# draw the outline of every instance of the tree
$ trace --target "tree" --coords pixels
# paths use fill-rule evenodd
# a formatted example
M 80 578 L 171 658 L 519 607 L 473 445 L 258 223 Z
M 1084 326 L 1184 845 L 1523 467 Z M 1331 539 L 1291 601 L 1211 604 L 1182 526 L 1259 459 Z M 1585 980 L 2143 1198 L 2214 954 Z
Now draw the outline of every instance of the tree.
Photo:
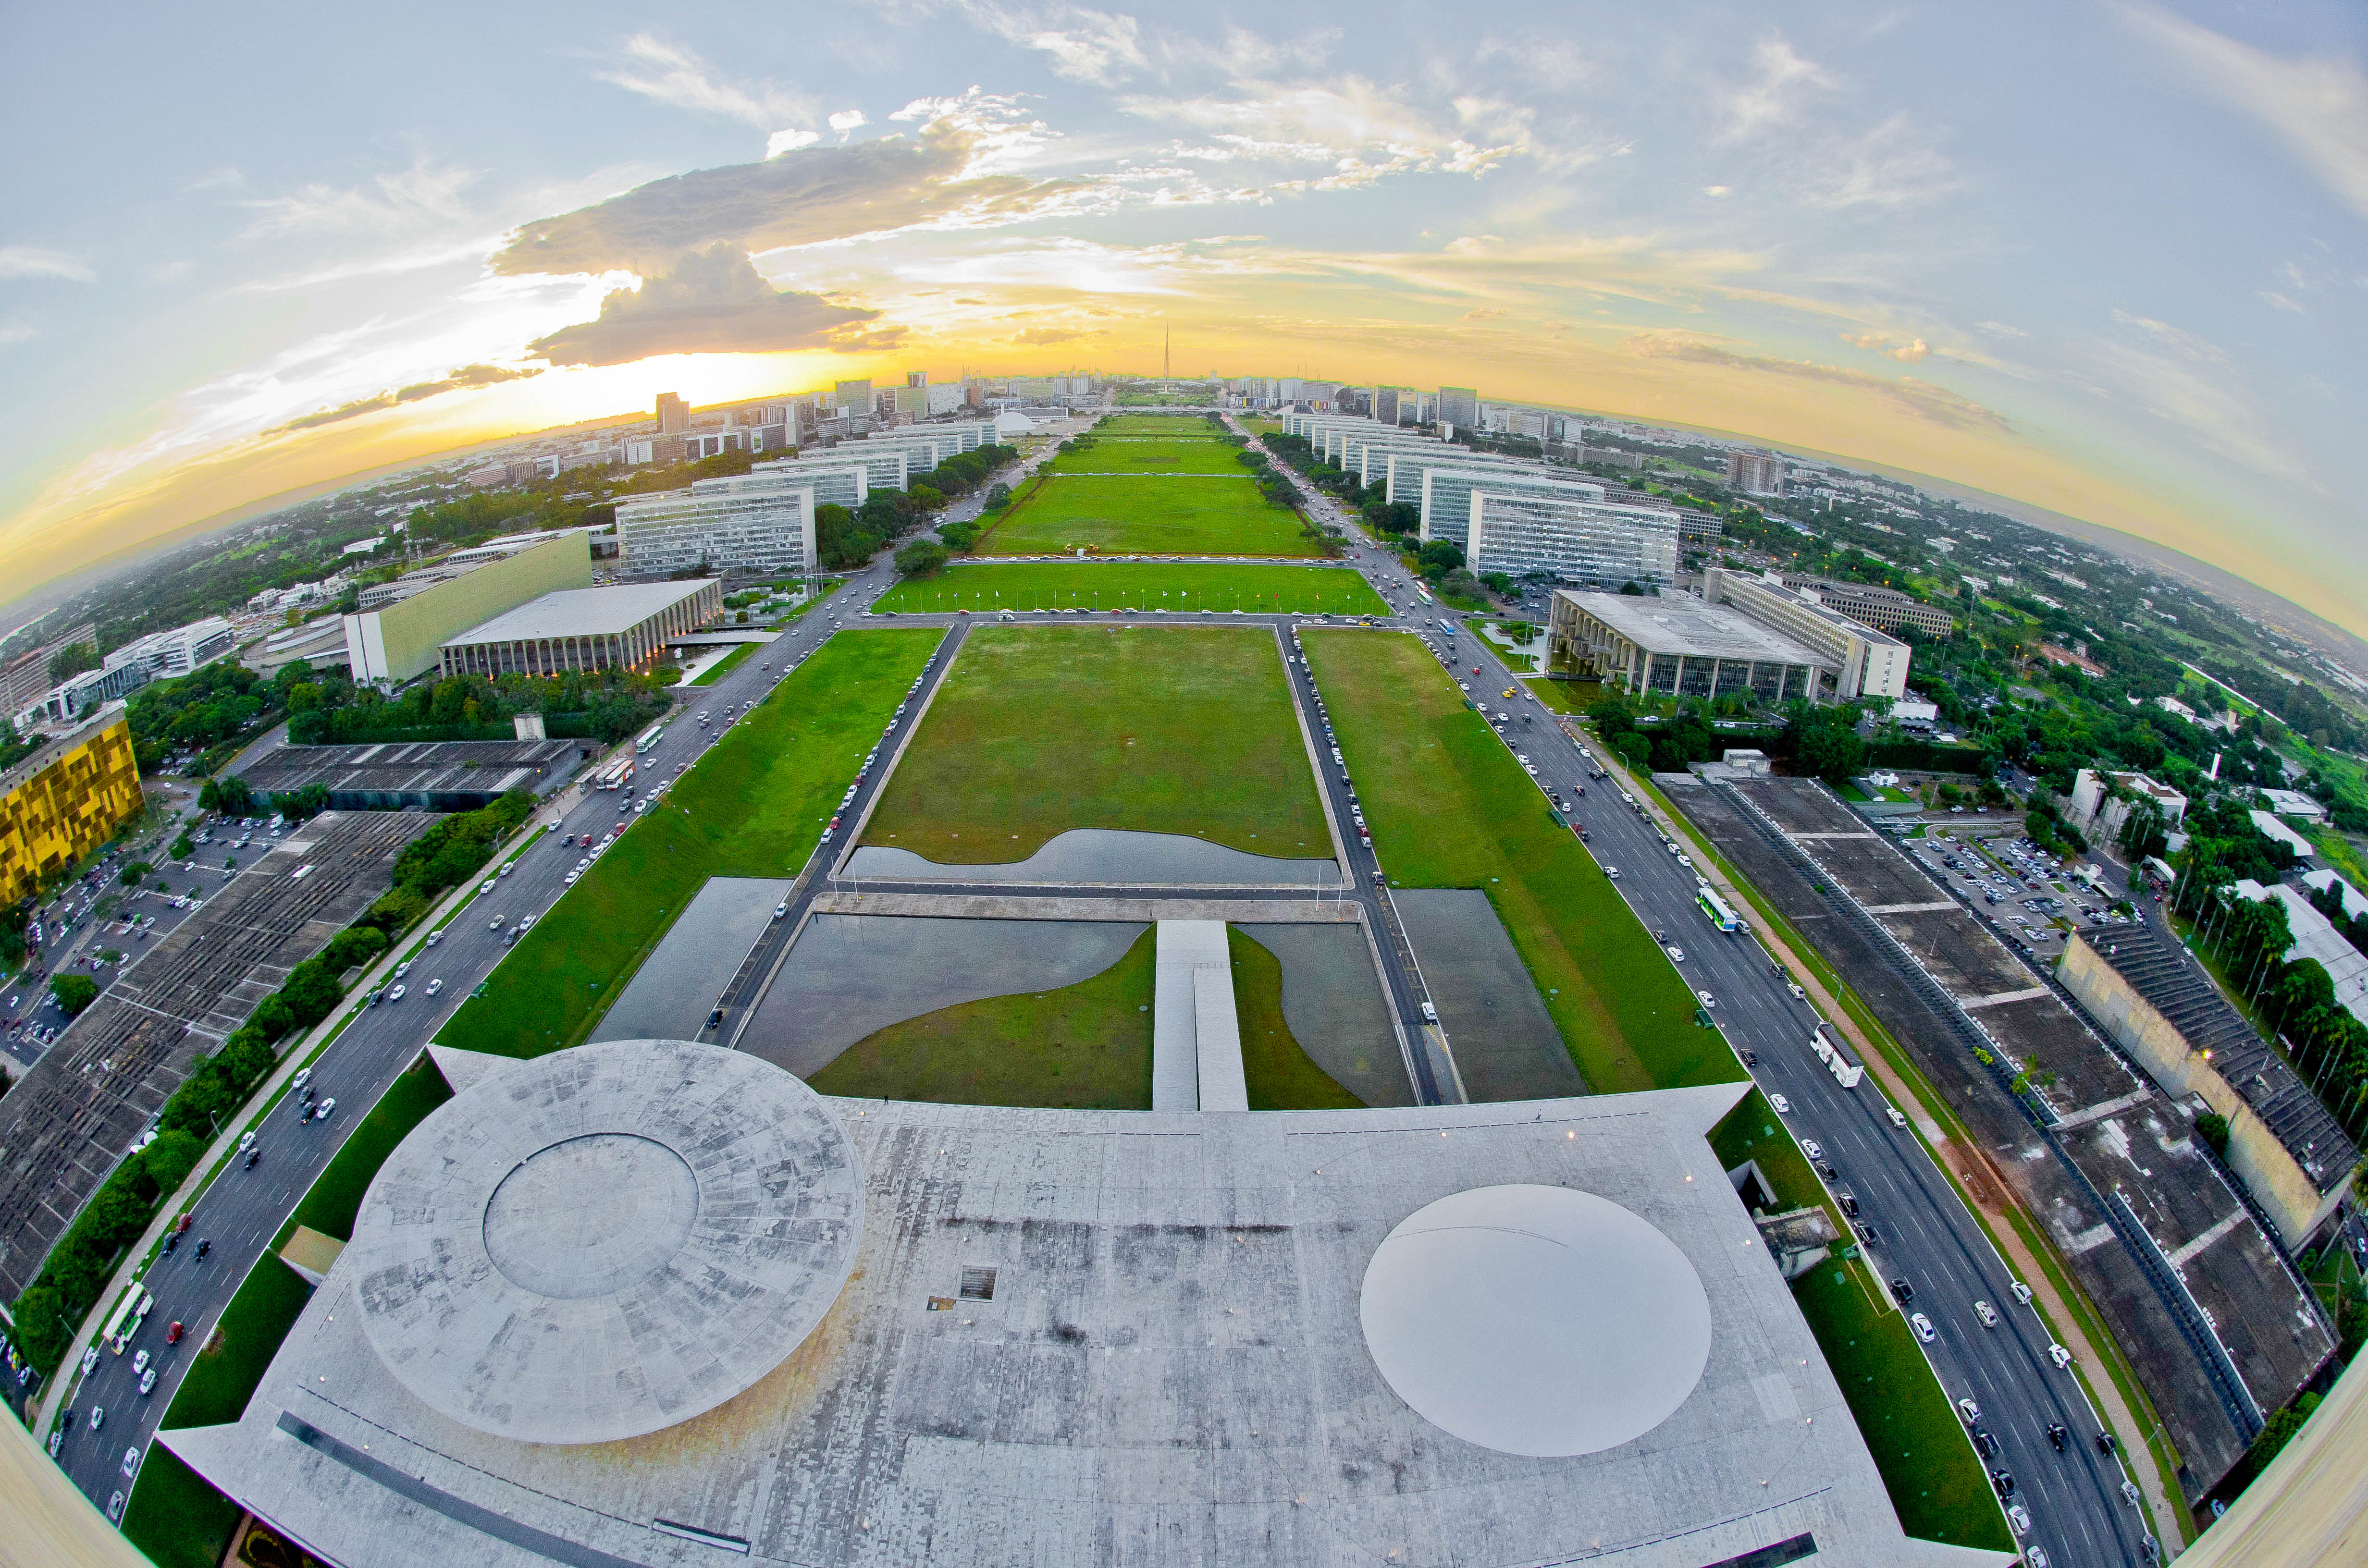
M 256 814 L 257 805 L 252 790 L 244 778 L 235 776 L 226 776 L 210 780 L 200 789 L 199 802 L 201 809 L 220 812 L 227 816 L 248 816 Z
M 75 974 L 53 974 L 49 981 L 50 989 L 58 1006 L 71 1018 L 78 1016 L 96 1001 L 99 990 L 95 983 L 85 976 Z
M 143 860 L 131 862 L 124 867 L 119 876 L 120 882 L 126 887 L 136 886 L 154 870 L 153 864 Z
M 2199 1138 L 2217 1154 L 2226 1157 L 2229 1141 L 2229 1126 L 2226 1118 L 2211 1111 L 2198 1114 L 2195 1122 L 2195 1130 Z
M 1831 783 L 1843 782 L 1861 766 L 1864 744 L 1854 730 L 1844 724 L 1821 724 L 1803 731 L 1797 741 L 1795 757 L 1799 767 Z
M 932 577 L 944 568 L 949 559 L 949 551 L 945 546 L 931 540 L 922 539 L 905 545 L 894 553 L 894 563 L 898 574 L 910 578 Z
M 1435 580 L 1463 565 L 1464 558 L 1462 550 L 1448 540 L 1435 539 L 1424 544 L 1416 557 L 1423 575 Z

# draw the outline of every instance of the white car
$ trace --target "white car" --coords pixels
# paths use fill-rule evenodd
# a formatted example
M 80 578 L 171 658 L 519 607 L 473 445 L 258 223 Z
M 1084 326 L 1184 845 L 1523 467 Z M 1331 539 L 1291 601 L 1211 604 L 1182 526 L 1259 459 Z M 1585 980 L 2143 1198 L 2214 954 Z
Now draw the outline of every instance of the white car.
M 1605 866 L 1604 870 L 1608 880 L 1616 881 L 1620 880 L 1621 873 L 1617 868 L 1612 866 Z
M 125 1494 L 118 1489 L 110 1494 L 107 1511 L 108 1519 L 115 1524 L 120 1522 L 125 1501 Z
M 2029 1286 L 2021 1280 L 2010 1281 L 2010 1290 L 2023 1305 L 2030 1305 L 2032 1300 L 2032 1293 Z
M 136 1447 L 131 1447 L 126 1449 L 120 1468 L 121 1474 L 128 1479 L 135 1476 L 139 1466 L 140 1449 Z
M 135 1373 L 144 1371 L 147 1368 L 150 1358 L 150 1353 L 147 1349 L 143 1348 L 136 1353 L 133 1364 Z
M 481 894 L 492 892 L 496 884 L 495 879 L 486 879 L 481 885 L 479 891 Z
M 431 997 L 438 994 L 443 987 L 444 981 L 439 977 L 428 981 L 424 994 Z
M 2009 1505 L 2006 1511 L 2009 1522 L 2018 1537 L 2027 1535 L 2032 1528 L 2031 1516 L 2020 1503 Z
M 502 928 L 504 924 L 500 916 L 495 916 L 490 920 L 488 929 L 498 933 Z
M 1713 1008 L 1716 1006 L 1713 994 L 1706 990 L 1698 990 L 1696 994 L 1702 1007 L 1706 1009 Z
M 1919 1341 L 1930 1344 L 1937 1339 L 1937 1332 L 1930 1319 L 1922 1312 L 1910 1314 L 1910 1324 Z
M 1800 1145 L 1804 1154 L 1813 1161 L 1823 1158 L 1822 1146 L 1816 1140 L 1803 1139 Z
M 406 987 L 401 984 L 395 984 L 388 991 L 386 1000 L 390 1003 L 399 1002 L 406 992 Z
M 1685 955 L 1684 950 L 1680 946 L 1671 945 L 1667 949 L 1670 958 L 1673 961 L 1681 963 L 1685 961 Z
M 1770 1093 L 1768 1097 L 1769 1102 L 1773 1109 L 1781 1115 L 1789 1115 L 1792 1108 L 1787 1098 L 1781 1094 Z
M 564 879 L 566 885 L 573 886 L 583 874 L 581 869 L 570 870 Z
M 393 978 L 398 981 L 402 980 L 407 973 L 411 966 L 410 960 L 404 960 L 397 965 L 393 972 Z
M 1886 1115 L 1895 1127 L 1905 1130 L 1908 1124 L 1905 1115 L 1896 1108 L 1886 1108 Z
M 1788 990 L 1793 997 L 1797 1000 L 1805 1000 L 1805 994 L 1804 988 L 1797 983 L 1788 983 Z
M 1959 1414 L 1969 1426 L 1977 1424 L 1981 1418 L 1981 1412 L 1977 1403 L 1968 1396 L 1956 1402 Z
M 1995 1309 L 1987 1301 L 1976 1300 L 1974 1304 L 1975 1313 L 1985 1328 L 1994 1329 L 1998 1325 L 1999 1320 Z
M 2068 1369 L 2074 1358 L 2068 1349 L 2059 1344 L 2052 1343 L 2047 1346 L 2047 1355 L 2059 1369 Z

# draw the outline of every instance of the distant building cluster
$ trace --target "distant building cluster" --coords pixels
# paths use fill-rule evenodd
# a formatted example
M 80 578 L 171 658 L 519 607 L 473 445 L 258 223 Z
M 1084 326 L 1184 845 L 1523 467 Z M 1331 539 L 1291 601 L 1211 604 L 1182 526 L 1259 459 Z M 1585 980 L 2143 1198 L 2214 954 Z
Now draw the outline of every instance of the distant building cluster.
M 5 713 L 17 730 L 75 725 L 90 711 L 120 699 L 148 681 L 185 676 L 233 650 L 237 634 L 231 621 L 220 617 L 210 617 L 184 626 L 142 636 L 105 653 L 97 665 L 52 683 L 48 673 L 59 655 L 81 648 L 97 649 L 97 628 L 87 623 L 16 658 L 0 674 L 0 692 L 5 692 Z

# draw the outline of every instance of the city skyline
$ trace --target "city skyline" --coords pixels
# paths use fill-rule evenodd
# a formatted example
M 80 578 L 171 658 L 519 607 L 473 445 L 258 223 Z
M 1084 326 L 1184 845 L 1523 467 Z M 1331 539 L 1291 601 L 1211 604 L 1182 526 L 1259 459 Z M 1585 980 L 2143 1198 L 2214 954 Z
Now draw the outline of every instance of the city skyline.
M 334 17 L 259 48 L 245 30 L 120 17 L 71 38 L 63 19 L 29 18 L 10 113 L 88 131 L 26 174 L 0 248 L 0 346 L 10 360 L 11 459 L 0 468 L 0 576 L 28 589 L 92 560 L 268 496 L 490 437 L 649 408 L 661 390 L 700 403 L 973 364 L 1153 372 L 1171 332 L 1190 372 L 1336 374 L 1723 432 L 1975 489 L 2115 529 L 2226 569 L 2358 633 L 2368 632 L 2368 514 L 2345 483 L 2344 434 L 2359 418 L 2368 106 L 2361 18 L 2331 6 L 2248 17 L 2192 6 L 2107 5 L 2011 22 L 1818 8 L 1782 20 L 1704 5 L 1686 25 L 1519 6 L 1450 30 L 1416 14 L 1372 30 L 1338 13 L 1220 12 L 1193 23 L 1069 5 L 907 4 L 745 29 L 628 10 L 467 18 L 470 59 L 446 72 L 438 33 L 368 41 Z M 102 59 L 124 91 L 108 126 L 75 106 Z M 251 105 L 235 127 L 203 117 L 199 94 Z

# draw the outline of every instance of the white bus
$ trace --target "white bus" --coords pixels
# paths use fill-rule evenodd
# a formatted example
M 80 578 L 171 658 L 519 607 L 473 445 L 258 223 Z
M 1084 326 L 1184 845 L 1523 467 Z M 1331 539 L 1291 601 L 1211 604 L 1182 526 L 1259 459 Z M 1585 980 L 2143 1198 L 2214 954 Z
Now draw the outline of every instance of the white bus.
M 1705 886 L 1698 889 L 1698 905 L 1722 932 L 1732 934 L 1743 930 L 1743 924 L 1729 905 L 1711 888 Z
M 605 790 L 619 790 L 633 773 L 635 765 L 629 759 L 610 764 L 597 776 L 594 787 Z
M 666 724 L 662 722 L 653 725 L 638 738 L 635 749 L 637 755 L 647 753 L 658 744 L 665 731 Z

